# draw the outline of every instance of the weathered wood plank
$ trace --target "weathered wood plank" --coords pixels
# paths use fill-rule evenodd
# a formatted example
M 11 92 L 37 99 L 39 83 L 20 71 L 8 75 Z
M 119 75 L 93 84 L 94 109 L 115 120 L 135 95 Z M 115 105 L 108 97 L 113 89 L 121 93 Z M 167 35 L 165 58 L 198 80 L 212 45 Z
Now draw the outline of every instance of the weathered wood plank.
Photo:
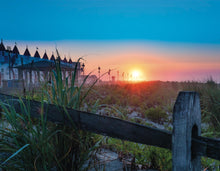
M 83 130 L 91 131 L 91 132 L 112 137 L 144 144 L 165 148 L 171 149 L 171 140 L 172 136 L 170 132 L 165 130 L 162 130 L 130 122 L 122 120 L 117 118 L 105 116 L 100 115 L 86 112 L 79 111 L 71 109 L 66 109 L 67 112 L 76 126 Z M 55 123 L 62 124 L 70 125 L 71 127 L 71 122 L 68 118 L 63 108 L 55 105 L 48 104 L 44 104 L 44 111 L 47 111 L 47 120 Z M 31 105 L 30 112 L 32 117 L 40 117 L 41 103 L 36 101 L 30 100 L 30 107 Z M 14 100 L 10 102 L 15 108 L 17 112 L 20 112 L 20 106 L 18 102 Z M 16 97 L 0 94 L 0 99 L 19 99 Z M 27 104 L 29 100 L 22 99 L 25 104 Z
M 96 133 L 117 138 L 131 141 L 139 143 L 161 147 L 171 149 L 171 136 L 172 138 L 171 132 L 153 128 L 146 126 L 126 121 L 116 118 L 105 116 L 84 112 L 79 111 L 71 109 L 67 109 L 68 112 L 74 123 L 79 127 L 84 130 L 90 131 Z M 220 143 L 218 140 L 202 137 L 195 137 L 197 138 L 192 138 L 192 142 L 196 148 L 192 151 L 197 155 L 205 156 L 220 160 L 220 153 L 219 151 Z M 48 110 L 47 111 L 47 120 L 59 124 L 66 124 L 71 126 L 71 122 L 67 117 L 62 107 L 59 107 L 55 105 L 48 104 L 44 104 L 44 111 Z M 0 100 L 8 102 L 14 106 L 17 112 L 20 112 L 20 105 L 16 100 L 20 98 L 13 96 L 6 95 L 4 94 L 0 94 Z M 37 118 L 40 116 L 41 106 L 41 102 L 30 100 L 31 112 L 31 116 Z M 22 99 L 25 104 L 29 103 L 27 99 Z
M 196 155 L 209 157 L 215 159 L 220 160 L 220 140 L 218 140 L 211 138 L 203 137 L 199 136 L 197 137 L 192 139 L 192 143 L 193 149 L 192 153 L 196 154 Z
M 92 115 L 88 113 L 82 113 L 80 114 L 82 129 L 87 130 L 97 133 L 101 134 L 105 134 L 112 137 L 123 139 L 139 143 L 151 145 L 155 146 L 160 147 L 171 149 L 171 133 L 167 131 L 157 129 L 126 121 L 116 118 L 108 117 L 97 115 Z

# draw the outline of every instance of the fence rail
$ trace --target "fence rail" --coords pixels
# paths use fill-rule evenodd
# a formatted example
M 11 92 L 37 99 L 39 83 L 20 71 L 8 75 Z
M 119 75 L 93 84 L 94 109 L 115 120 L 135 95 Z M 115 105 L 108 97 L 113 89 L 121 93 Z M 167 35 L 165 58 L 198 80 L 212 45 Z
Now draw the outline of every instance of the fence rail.
M 173 164 L 173 170 L 201 170 L 200 156 L 205 156 L 220 160 L 220 141 L 215 139 L 208 138 L 200 136 L 201 132 L 201 116 L 199 98 L 198 94 L 194 92 L 180 92 L 174 107 L 173 120 L 173 132 L 154 128 L 126 121 L 116 118 L 71 109 L 44 103 L 43 110 L 48 112 L 45 116 L 47 120 L 58 124 L 63 124 L 71 126 L 75 125 L 80 129 L 103 135 L 144 144 L 170 149 L 172 150 Z M 41 102 L 32 100 L 22 99 L 25 105 L 30 104 L 30 112 L 32 117 L 39 118 L 42 108 Z M 18 97 L 2 94 L 0 94 L 0 100 L 8 103 L 14 106 L 17 113 L 21 112 L 20 105 Z M 70 117 L 71 119 L 68 118 L 67 113 Z

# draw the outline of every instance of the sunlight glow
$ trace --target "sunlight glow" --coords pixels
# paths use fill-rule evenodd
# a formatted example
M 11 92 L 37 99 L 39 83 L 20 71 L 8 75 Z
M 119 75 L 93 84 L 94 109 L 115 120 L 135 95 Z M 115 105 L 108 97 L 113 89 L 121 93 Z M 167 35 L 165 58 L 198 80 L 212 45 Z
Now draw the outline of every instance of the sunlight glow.
M 141 77 L 141 75 L 140 71 L 136 70 L 134 70 L 133 72 L 132 70 L 131 81 L 140 81 L 141 79 L 140 75 Z

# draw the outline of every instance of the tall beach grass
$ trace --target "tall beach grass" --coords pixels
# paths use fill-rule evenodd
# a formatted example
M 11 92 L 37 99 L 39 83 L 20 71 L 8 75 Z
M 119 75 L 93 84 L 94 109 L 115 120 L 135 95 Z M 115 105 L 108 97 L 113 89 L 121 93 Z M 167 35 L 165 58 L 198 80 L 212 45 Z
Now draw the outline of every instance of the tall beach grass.
M 77 66 L 82 59 L 81 58 L 77 61 L 71 76 L 72 78 L 70 85 L 69 82 L 70 77 L 66 77 L 64 81 L 62 78 L 62 74 L 60 64 L 60 58 L 57 50 L 58 58 L 56 61 L 56 69 L 51 74 L 52 77 L 51 82 L 46 82 L 43 87 L 40 94 L 34 94 L 33 97 L 41 101 L 42 107 L 40 120 L 31 118 L 30 108 L 31 107 L 29 102 L 26 106 L 23 102 L 21 98 L 18 101 L 21 108 L 21 112 L 17 113 L 14 107 L 5 101 L 1 101 L 0 105 L 2 109 L 2 121 L 0 125 L 0 135 L 1 139 L 0 144 L 0 168 L 8 170 L 87 170 L 90 166 L 92 161 L 93 155 L 101 142 L 102 139 L 98 136 L 94 134 L 80 130 L 72 123 L 71 127 L 63 125 L 60 125 L 48 122 L 43 116 L 47 115 L 47 111 L 43 111 L 43 107 L 44 103 L 49 103 L 61 106 L 64 108 L 70 108 L 80 110 L 84 102 L 86 97 L 96 82 L 89 87 L 82 89 L 88 77 L 88 75 L 83 81 L 81 85 L 77 82 Z M 31 96 L 26 97 L 31 101 Z M 68 116 L 68 112 L 64 113 Z

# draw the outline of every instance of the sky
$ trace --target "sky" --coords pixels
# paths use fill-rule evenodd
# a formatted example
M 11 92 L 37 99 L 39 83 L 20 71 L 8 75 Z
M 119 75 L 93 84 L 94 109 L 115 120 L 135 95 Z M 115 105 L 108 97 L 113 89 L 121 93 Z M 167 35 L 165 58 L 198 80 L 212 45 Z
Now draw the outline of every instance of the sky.
M 219 20 L 220 16 L 220 1 L 216 0 L 119 0 L 30 0 L 0 0 L 0 23 L 0 37 L 4 39 L 4 44 L 13 46 L 15 41 L 22 54 L 27 44 L 33 55 L 37 46 L 42 56 L 46 48 L 49 57 L 56 46 L 63 57 L 71 58 L 75 61 L 79 56 L 84 56 L 85 70 L 88 74 L 91 70 L 96 75 L 98 66 L 101 66 L 101 74 L 109 70 L 107 69 L 113 69 L 112 74 L 116 76 L 118 70 L 120 74 L 125 73 L 130 73 L 137 69 L 140 73 L 140 79 L 147 80 L 179 81 L 190 80 L 203 81 L 211 76 L 220 83 L 220 24 Z

